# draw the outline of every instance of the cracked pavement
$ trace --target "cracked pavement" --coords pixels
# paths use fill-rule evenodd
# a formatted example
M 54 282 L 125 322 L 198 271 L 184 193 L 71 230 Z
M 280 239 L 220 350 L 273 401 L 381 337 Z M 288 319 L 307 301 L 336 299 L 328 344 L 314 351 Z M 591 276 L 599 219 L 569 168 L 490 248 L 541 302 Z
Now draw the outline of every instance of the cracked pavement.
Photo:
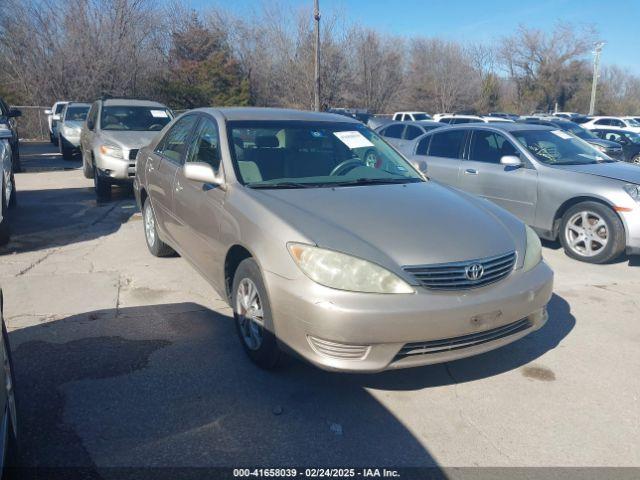
M 154 259 L 145 248 L 141 218 L 129 191 L 117 190 L 111 202 L 97 205 L 90 181 L 83 178 L 77 162 L 64 162 L 45 144 L 22 145 L 24 173 L 16 175 L 19 206 L 12 217 L 13 242 L 0 250 L 0 282 L 5 296 L 5 315 L 13 351 L 18 393 L 23 464 L 30 466 L 81 466 L 93 469 L 108 466 L 386 465 L 410 466 L 640 466 L 640 314 L 640 258 L 622 259 L 616 264 L 601 266 L 582 264 L 567 258 L 556 244 L 545 245 L 544 257 L 556 272 L 555 294 L 550 305 L 550 320 L 543 329 L 511 345 L 480 356 L 443 365 L 372 375 L 345 375 L 323 372 L 293 359 L 277 372 L 263 372 L 248 362 L 235 335 L 230 309 L 182 258 Z

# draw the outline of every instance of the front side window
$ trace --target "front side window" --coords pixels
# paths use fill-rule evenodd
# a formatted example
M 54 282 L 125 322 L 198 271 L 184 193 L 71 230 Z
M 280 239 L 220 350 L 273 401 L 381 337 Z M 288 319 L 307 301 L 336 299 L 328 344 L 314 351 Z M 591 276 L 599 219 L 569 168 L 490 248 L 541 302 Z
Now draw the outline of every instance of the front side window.
M 635 127 L 640 127 L 640 122 L 639 122 L 632 118 L 626 120 L 628 126 Z
M 103 106 L 100 119 L 101 126 L 102 130 L 127 131 L 160 131 L 164 126 L 170 122 L 172 118 L 171 113 L 167 108 L 163 107 L 131 106 Z
M 55 106 L 54 114 L 56 115 L 60 114 L 66 105 L 67 104 L 59 104 Z
M 426 136 L 426 137 L 420 140 L 416 148 L 416 155 L 427 155 L 429 144 L 431 140 L 432 136 Z
M 458 159 L 462 159 L 462 153 L 466 130 L 450 130 L 452 131 L 441 132 L 433 134 L 429 149 L 429 155 L 433 156 Z
M 219 141 L 218 131 L 214 122 L 208 119 L 204 119 L 199 126 L 186 162 L 202 162 L 211 165 L 217 174 L 220 164 Z
M 503 156 L 510 155 L 518 155 L 516 148 L 502 135 L 493 132 L 480 130 L 474 131 L 471 142 L 470 159 L 471 160 L 498 164 Z
M 227 127 L 235 170 L 241 182 L 252 188 L 310 188 L 388 183 L 404 183 L 424 181 L 421 175 L 377 134 L 360 124 L 317 122 L 236 121 L 228 123 Z
M 624 137 L 630 142 L 636 144 L 640 144 L 640 134 L 633 132 L 621 132 Z
M 551 165 L 569 165 L 592 164 L 604 162 L 613 162 L 610 158 L 600 152 L 585 142 L 568 133 L 561 130 L 528 130 L 511 132 L 518 142 L 531 153 L 535 158 L 543 163 Z
M 176 122 L 159 143 L 155 151 L 170 160 L 176 163 L 181 163 L 184 156 L 189 146 L 189 140 L 191 137 L 192 131 L 196 124 L 198 119 L 197 115 L 187 115 Z
M 83 122 L 86 118 L 89 110 L 89 106 L 68 106 L 65 111 L 64 121 L 70 121 Z

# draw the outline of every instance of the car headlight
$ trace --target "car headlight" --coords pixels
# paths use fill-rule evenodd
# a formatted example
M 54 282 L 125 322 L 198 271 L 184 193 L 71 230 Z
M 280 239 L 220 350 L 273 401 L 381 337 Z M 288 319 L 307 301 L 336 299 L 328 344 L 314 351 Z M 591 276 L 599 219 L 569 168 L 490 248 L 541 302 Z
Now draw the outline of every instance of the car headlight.
M 526 225 L 525 224 L 526 238 L 526 251 L 524 260 L 523 269 L 525 272 L 530 270 L 540 263 L 542 259 L 541 241 L 533 229 Z
M 640 203 L 640 185 L 632 184 L 625 184 L 623 188 L 636 202 Z
M 119 146 L 107 144 L 104 144 L 100 146 L 100 152 L 104 155 L 105 155 L 116 158 L 124 158 L 122 149 Z
M 300 243 L 289 243 L 287 246 L 292 257 L 300 269 L 312 280 L 320 284 L 331 288 L 355 292 L 392 294 L 393 293 L 414 293 L 414 291 L 407 283 L 391 272 L 370 262 L 338 252 Z

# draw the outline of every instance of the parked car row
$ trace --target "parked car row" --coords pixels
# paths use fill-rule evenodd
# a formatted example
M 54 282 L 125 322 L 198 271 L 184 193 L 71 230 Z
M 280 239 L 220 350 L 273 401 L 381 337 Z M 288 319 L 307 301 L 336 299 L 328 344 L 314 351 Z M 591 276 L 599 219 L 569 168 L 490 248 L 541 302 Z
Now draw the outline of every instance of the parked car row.
M 19 141 L 15 119 L 22 114 L 19 110 L 9 108 L 7 104 L 0 98 L 0 166 L 1 170 L 0 181 L 0 245 L 5 245 L 10 240 L 9 209 L 16 206 L 17 201 L 14 174 L 20 170 L 19 149 Z

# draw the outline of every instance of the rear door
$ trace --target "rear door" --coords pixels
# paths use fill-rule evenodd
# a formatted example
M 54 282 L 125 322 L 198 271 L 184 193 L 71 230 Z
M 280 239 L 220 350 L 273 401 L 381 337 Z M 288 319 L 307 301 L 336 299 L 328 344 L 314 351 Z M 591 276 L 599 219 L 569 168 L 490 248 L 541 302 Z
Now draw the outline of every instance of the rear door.
M 415 160 L 424 160 L 427 164 L 427 174 L 434 179 L 447 184 L 458 187 L 462 165 L 467 133 L 466 129 L 438 129 L 432 135 L 426 137 L 419 142 L 416 150 Z
M 488 199 L 508 210 L 526 223 L 533 224 L 535 219 L 535 208 L 537 200 L 537 172 L 532 165 L 527 165 L 525 157 L 514 145 L 510 140 L 500 133 L 489 130 L 474 129 L 471 133 L 468 158 L 463 164 L 460 186 L 463 190 Z M 514 155 L 520 157 L 525 163 L 525 167 L 517 168 L 502 165 L 500 161 L 501 157 L 507 155 Z
M 164 233 L 168 235 L 177 245 L 181 247 L 178 241 L 180 237 L 180 225 L 173 210 L 173 192 L 176 173 L 181 166 L 187 153 L 194 130 L 198 120 L 198 115 L 190 114 L 183 117 L 176 122 L 157 145 L 155 150 L 150 154 L 145 164 L 148 192 L 150 197 L 158 225 Z
M 224 203 L 226 199 L 226 190 L 222 186 L 206 184 L 185 178 L 183 166 L 177 170 L 174 182 L 174 209 L 179 226 L 176 232 L 177 239 L 187 256 L 220 292 L 225 292 L 222 282 L 224 278 L 224 248 L 221 238 L 221 225 L 224 220 Z M 185 165 L 192 162 L 200 162 L 209 164 L 217 175 L 221 175 L 221 157 L 219 143 L 219 130 L 216 121 L 208 115 L 202 115 L 195 134 L 192 138 L 188 153 L 185 159 Z

